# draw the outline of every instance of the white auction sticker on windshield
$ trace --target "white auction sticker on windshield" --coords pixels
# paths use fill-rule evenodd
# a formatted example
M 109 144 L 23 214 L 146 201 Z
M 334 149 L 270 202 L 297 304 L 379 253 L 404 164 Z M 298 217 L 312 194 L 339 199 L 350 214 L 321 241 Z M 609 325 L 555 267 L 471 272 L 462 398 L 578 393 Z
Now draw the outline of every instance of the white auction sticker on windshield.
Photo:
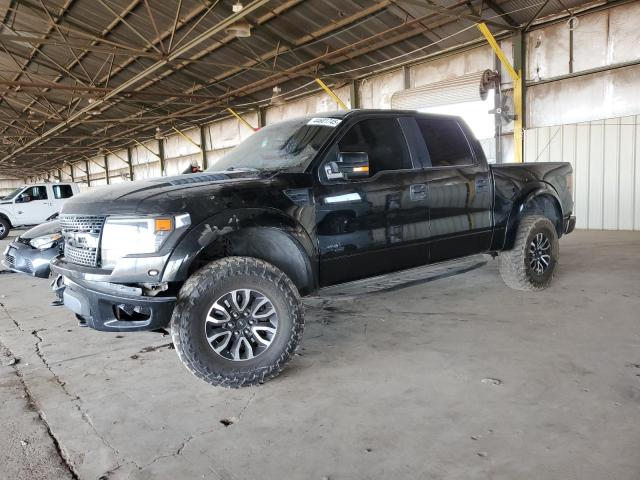
M 335 127 L 341 123 L 341 119 L 325 117 L 316 117 L 318 118 L 313 118 L 308 121 L 307 125 L 320 126 Z

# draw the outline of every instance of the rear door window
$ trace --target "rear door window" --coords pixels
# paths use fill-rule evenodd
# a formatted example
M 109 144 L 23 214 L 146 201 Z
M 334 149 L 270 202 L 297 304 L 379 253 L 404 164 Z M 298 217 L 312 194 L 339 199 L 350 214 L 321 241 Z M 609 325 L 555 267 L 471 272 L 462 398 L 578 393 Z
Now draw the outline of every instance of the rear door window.
M 52 186 L 55 199 L 64 199 L 69 198 L 73 196 L 73 191 L 71 185 L 57 184 Z
M 476 163 L 468 140 L 458 121 L 454 118 L 437 118 L 419 117 L 415 119 L 424 138 L 432 167 L 442 167 L 471 165 Z

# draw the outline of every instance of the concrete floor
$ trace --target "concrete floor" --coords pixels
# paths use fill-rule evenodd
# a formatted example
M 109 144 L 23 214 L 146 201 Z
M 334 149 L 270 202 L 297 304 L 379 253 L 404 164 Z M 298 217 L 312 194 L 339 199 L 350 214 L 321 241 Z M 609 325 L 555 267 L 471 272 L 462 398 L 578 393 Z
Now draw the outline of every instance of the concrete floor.
M 237 479 L 509 479 L 639 479 L 640 470 L 640 233 L 576 232 L 561 241 L 561 267 L 552 289 L 538 293 L 514 292 L 503 286 L 494 262 L 462 275 L 358 299 L 328 302 L 310 299 L 304 341 L 284 375 L 260 387 L 232 391 L 212 388 L 192 377 L 180 364 L 167 337 L 151 333 L 121 335 L 95 332 L 77 327 L 73 316 L 63 309 L 51 307 L 47 282 L 14 274 L 0 274 L 0 342 L 8 349 L 0 357 L 8 365 L 12 354 L 18 363 L 0 368 L 0 461 L 2 478 L 161 479 L 184 478 Z

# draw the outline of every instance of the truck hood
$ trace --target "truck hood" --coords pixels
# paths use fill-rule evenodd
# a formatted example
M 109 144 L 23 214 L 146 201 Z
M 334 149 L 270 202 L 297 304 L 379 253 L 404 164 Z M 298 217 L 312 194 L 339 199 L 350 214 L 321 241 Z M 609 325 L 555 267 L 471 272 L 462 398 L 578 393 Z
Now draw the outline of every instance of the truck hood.
M 32 239 L 61 232 L 60 224 L 58 220 L 52 220 L 54 221 L 49 221 L 32 228 L 28 230 L 19 237 L 26 241 L 27 240 L 32 240 Z
M 239 192 L 262 188 L 269 184 L 273 175 L 262 172 L 244 170 L 219 172 L 206 172 L 130 182 L 93 189 L 71 198 L 65 202 L 60 214 L 99 215 L 148 215 L 189 213 L 193 221 L 197 221 L 198 217 L 205 218 L 228 205 L 232 197 L 244 196 Z

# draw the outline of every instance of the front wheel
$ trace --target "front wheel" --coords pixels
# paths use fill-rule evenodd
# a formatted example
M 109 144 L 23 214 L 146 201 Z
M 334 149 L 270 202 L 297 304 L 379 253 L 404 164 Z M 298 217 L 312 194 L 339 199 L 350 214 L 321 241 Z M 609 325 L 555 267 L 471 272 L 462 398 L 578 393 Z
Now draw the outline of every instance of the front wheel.
M 517 231 L 514 246 L 511 250 L 500 253 L 499 258 L 499 266 L 501 275 L 506 285 L 514 289 L 531 291 L 540 290 L 548 287 L 556 270 L 559 258 L 559 244 L 556 230 L 552 222 L 547 217 L 530 215 L 522 218 Z
M 0 240 L 1 240 L 7 237 L 10 231 L 11 227 L 11 226 L 8 220 L 4 218 L 0 218 Z
M 188 370 L 197 377 L 212 385 L 234 388 L 259 384 L 278 375 L 293 353 L 302 335 L 304 324 L 302 301 L 294 284 L 284 273 L 269 263 L 251 257 L 230 257 L 208 264 L 193 275 L 182 287 L 171 323 L 172 338 L 179 357 Z

